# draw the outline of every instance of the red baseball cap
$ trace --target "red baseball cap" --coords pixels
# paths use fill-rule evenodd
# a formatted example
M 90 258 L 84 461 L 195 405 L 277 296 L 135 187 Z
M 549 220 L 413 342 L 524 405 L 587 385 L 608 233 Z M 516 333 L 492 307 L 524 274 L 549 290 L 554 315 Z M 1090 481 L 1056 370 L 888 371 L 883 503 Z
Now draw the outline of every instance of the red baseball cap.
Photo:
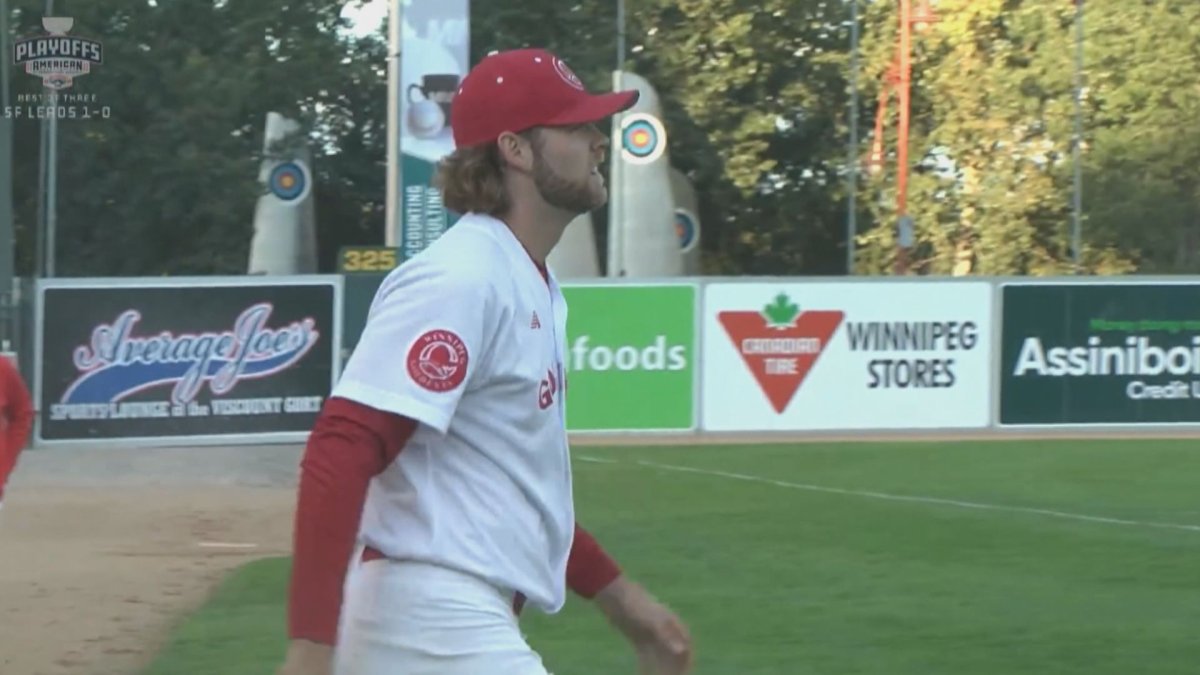
M 633 90 L 594 95 L 588 92 L 578 77 L 562 60 L 547 51 L 539 49 L 518 49 L 491 54 L 474 67 L 464 79 L 453 101 L 450 122 L 456 146 L 461 148 L 495 141 L 504 131 L 516 133 L 538 126 L 563 126 L 596 122 L 630 108 L 637 102 L 641 92 Z

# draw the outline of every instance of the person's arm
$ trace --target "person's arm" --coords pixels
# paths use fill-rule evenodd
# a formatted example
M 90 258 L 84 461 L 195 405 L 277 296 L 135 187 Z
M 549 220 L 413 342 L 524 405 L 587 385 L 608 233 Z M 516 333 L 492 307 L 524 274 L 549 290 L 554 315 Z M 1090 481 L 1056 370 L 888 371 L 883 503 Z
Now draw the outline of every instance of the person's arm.
M 284 672 L 327 672 L 335 643 L 347 566 L 354 548 L 369 482 L 394 461 L 416 428 L 416 422 L 406 417 L 377 410 L 356 402 L 334 397 L 329 400 L 319 416 L 308 441 L 302 461 L 293 537 L 293 566 L 288 595 L 289 661 L 307 663 Z
M 568 560 L 567 571 L 567 586 L 579 596 L 590 600 L 595 598 L 598 593 L 620 576 L 621 568 L 589 532 L 576 523 L 574 537 Z
M 27 443 L 33 420 L 33 406 L 29 391 L 15 366 L 6 357 L 0 357 L 3 380 L 4 396 L 8 407 L 5 412 L 7 416 L 7 428 L 4 438 L 4 445 L 0 450 L 0 502 L 3 501 L 5 486 L 16 465 L 20 454 Z
M 7 438 L 9 448 L 23 449 L 27 444 L 32 426 L 34 412 L 31 395 L 19 372 L 13 366 L 12 376 L 8 379 L 6 396 L 11 406 L 9 412 L 10 417 Z
M 612 625 L 628 639 L 637 653 L 641 675 L 679 675 L 690 671 L 692 660 L 691 638 L 686 627 L 675 614 L 622 572 L 619 566 L 604 550 L 592 535 L 577 524 L 567 570 L 568 586 L 582 597 L 593 600 Z

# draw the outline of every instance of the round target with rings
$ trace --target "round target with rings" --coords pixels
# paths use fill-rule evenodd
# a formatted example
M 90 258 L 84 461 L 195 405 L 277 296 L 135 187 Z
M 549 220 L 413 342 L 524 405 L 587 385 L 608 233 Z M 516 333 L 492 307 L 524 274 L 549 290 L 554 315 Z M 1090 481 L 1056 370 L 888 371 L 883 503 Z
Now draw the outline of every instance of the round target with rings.
M 677 208 L 675 211 L 675 229 L 679 240 L 681 251 L 685 252 L 689 251 L 695 246 L 697 239 L 697 234 L 696 219 L 691 213 L 686 210 Z
M 307 196 L 311 187 L 311 175 L 305 163 L 293 160 L 281 163 L 272 169 L 269 176 L 268 185 L 270 192 L 283 201 L 288 202 L 298 201 Z
M 635 113 L 627 116 L 622 122 L 621 129 L 622 153 L 626 161 L 637 164 L 647 164 L 660 158 L 665 152 L 667 139 L 665 130 L 661 121 L 652 115 L 644 113 Z

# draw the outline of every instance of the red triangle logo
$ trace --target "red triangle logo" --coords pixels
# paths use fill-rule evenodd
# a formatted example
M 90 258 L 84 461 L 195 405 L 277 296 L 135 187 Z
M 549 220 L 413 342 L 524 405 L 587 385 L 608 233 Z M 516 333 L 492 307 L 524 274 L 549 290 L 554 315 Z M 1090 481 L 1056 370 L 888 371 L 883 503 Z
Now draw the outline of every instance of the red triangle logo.
M 718 319 L 776 412 L 783 413 L 843 320 L 844 311 L 801 311 L 793 305 L 788 306 L 786 296 L 781 295 L 774 306 L 768 306 L 765 312 L 745 311 L 727 311 L 718 314 Z

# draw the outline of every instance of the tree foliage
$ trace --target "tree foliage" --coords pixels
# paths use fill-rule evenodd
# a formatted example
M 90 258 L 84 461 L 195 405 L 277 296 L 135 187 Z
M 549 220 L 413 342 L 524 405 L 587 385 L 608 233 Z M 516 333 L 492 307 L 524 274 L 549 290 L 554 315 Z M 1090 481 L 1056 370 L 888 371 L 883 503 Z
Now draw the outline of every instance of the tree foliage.
M 91 95 L 112 111 L 108 119 L 65 119 L 58 122 L 57 271 L 60 275 L 144 275 L 245 273 L 266 114 L 272 110 L 303 121 L 316 142 L 317 196 L 322 233 L 334 226 L 357 232 L 374 217 L 383 198 L 383 160 L 385 88 L 377 85 L 383 50 L 368 43 L 353 43 L 337 38 L 342 2 L 315 0 L 228 0 L 221 2 L 133 2 L 92 0 L 56 4 L 55 13 L 75 18 L 74 33 L 103 41 L 105 62 L 66 92 Z M 37 217 L 38 120 L 17 120 L 14 156 L 16 220 L 24 271 L 31 270 Z M 14 31 L 19 35 L 40 34 L 41 2 L 23 2 L 15 10 Z M 18 72 L 13 82 L 14 95 L 36 95 L 41 82 Z
M 246 264 L 266 113 L 273 110 L 301 120 L 313 150 L 322 270 L 330 271 L 340 245 L 383 242 L 387 112 L 385 33 L 354 39 L 341 30 L 347 0 L 214 0 L 207 2 L 76 0 L 56 3 L 56 14 L 75 17 L 74 33 L 103 40 L 106 62 L 74 87 L 112 109 L 110 119 L 59 122 L 57 268 L 62 275 L 137 275 L 242 273 Z M 840 274 L 845 272 L 850 72 L 849 3 L 817 0 L 628 0 L 626 66 L 653 82 L 662 98 L 673 164 L 693 179 L 699 197 L 707 274 Z M 1063 0 L 935 0 L 940 21 L 914 40 L 910 209 L 917 222 L 916 272 L 927 274 L 1055 274 L 1073 271 L 1070 233 L 1073 173 L 1074 5 Z M 1086 95 L 1084 101 L 1084 272 L 1195 272 L 1200 266 L 1200 88 L 1200 3 L 1087 0 Z M 617 58 L 615 2 L 532 0 L 523 4 L 475 2 L 471 16 L 473 62 L 492 50 L 542 45 L 564 56 L 592 89 L 607 90 Z M 885 170 L 858 181 L 858 272 L 887 273 L 894 253 L 896 116 L 894 98 L 885 116 Z M 862 2 L 863 22 L 859 160 L 868 156 L 879 85 L 896 50 L 896 1 Z M 38 189 L 38 121 L 15 121 L 14 186 L 20 272 L 32 270 Z M 12 25 L 17 36 L 39 33 L 42 1 L 15 1 Z M 13 95 L 37 93 L 39 81 L 13 69 Z
M 944 0 L 936 4 L 940 21 L 914 39 L 911 212 L 917 223 L 916 265 L 930 274 L 1058 274 L 1074 272 L 1071 233 L 1074 163 L 1075 4 L 1048 0 Z M 1181 232 L 1196 232 L 1195 138 L 1196 80 L 1200 68 L 1195 51 L 1198 6 L 1181 3 L 1131 3 L 1114 0 L 1087 0 L 1082 170 L 1086 176 L 1081 271 L 1100 273 L 1178 269 L 1168 258 Z M 891 166 L 867 185 L 880 226 L 864 237 L 863 259 L 867 268 L 880 273 L 890 267 L 894 246 L 896 168 Z M 894 55 L 899 20 L 894 3 L 874 3 L 868 15 L 869 71 L 880 81 Z M 886 147 L 895 148 L 895 114 L 890 112 Z M 1144 218 L 1154 212 L 1165 217 L 1147 232 Z
M 672 141 L 672 161 L 697 184 L 709 274 L 759 274 L 840 273 L 844 268 L 845 185 L 844 180 L 846 91 L 844 65 L 848 42 L 844 28 L 846 8 L 840 4 L 809 0 L 726 1 L 692 0 L 677 2 L 664 0 L 640 5 L 632 23 L 640 35 L 634 66 L 660 88 Z

